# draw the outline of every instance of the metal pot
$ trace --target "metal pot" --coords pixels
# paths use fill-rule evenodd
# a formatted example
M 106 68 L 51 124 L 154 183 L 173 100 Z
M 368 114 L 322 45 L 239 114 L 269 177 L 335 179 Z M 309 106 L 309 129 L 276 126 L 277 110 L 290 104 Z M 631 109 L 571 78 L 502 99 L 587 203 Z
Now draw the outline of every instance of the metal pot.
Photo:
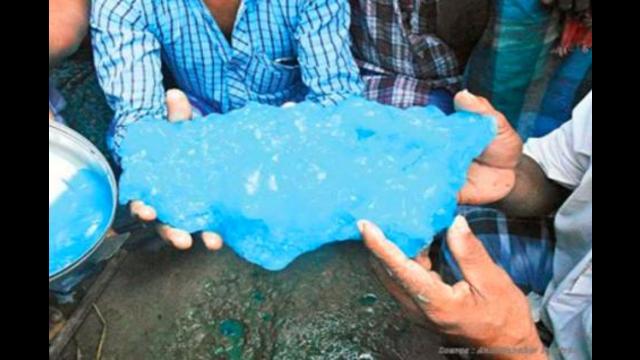
M 82 268 L 89 258 L 96 258 L 96 254 L 105 251 L 97 251 L 103 243 L 106 235 L 113 223 L 117 204 L 117 186 L 115 177 L 106 159 L 95 146 L 81 135 L 64 125 L 49 121 L 49 188 L 50 212 L 49 216 L 50 228 L 49 261 L 50 265 L 49 274 L 50 286 Z M 95 208 L 99 209 L 100 225 L 94 229 L 91 228 L 82 234 L 91 234 L 84 237 L 67 239 L 59 234 L 67 234 L 59 231 L 52 235 L 52 215 L 54 224 L 58 224 L 56 216 L 73 216 L 74 214 L 66 214 L 55 213 L 54 209 L 60 209 L 56 201 L 62 202 L 62 196 L 71 188 L 72 178 L 82 171 L 89 171 L 96 180 L 94 187 L 98 187 L 100 194 L 110 194 L 110 202 L 106 196 L 99 199 L 90 197 L 82 197 L 82 192 L 77 192 L 82 200 L 82 204 L 78 209 L 92 209 L 92 202 L 103 201 Z M 59 260 L 64 258 L 63 263 Z

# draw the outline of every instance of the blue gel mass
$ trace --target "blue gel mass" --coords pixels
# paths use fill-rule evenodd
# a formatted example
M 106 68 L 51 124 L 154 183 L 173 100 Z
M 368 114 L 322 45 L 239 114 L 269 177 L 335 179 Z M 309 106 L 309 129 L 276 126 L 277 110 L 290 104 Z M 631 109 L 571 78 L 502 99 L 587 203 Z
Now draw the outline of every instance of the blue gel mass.
M 447 116 L 435 107 L 416 107 L 403 110 L 353 97 L 329 108 L 305 101 L 287 109 L 250 102 L 246 107 L 223 115 L 214 114 L 188 122 L 172 123 L 146 118 L 130 125 L 120 150 L 123 173 L 120 179 L 120 202 L 124 204 L 132 200 L 141 200 L 155 208 L 161 221 L 190 232 L 203 230 L 219 232 L 228 246 L 249 261 L 271 270 L 281 270 L 298 256 L 330 242 L 360 238 L 355 221 L 364 218 L 379 224 L 388 237 L 408 255 L 413 256 L 432 241 L 432 236 L 452 223 L 456 205 L 456 195 L 464 182 L 468 166 L 496 134 L 493 118 L 461 112 Z

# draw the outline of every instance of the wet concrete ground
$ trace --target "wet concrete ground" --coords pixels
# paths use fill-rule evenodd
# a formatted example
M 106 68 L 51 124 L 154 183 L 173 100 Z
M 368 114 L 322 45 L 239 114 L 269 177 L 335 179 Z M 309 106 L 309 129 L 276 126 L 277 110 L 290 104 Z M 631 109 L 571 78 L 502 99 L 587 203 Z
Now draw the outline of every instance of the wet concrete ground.
M 367 251 L 358 242 L 348 242 L 324 247 L 312 253 L 304 255 L 282 272 L 270 272 L 241 260 L 229 248 L 213 254 L 199 244 L 193 250 L 181 252 L 165 246 L 155 250 L 139 250 L 130 252 L 121 268 L 107 287 L 97 304 L 107 323 L 107 332 L 102 351 L 103 359 L 416 359 L 443 359 L 438 353 L 440 342 L 439 336 L 406 320 L 397 305 L 371 272 Z M 102 326 L 95 312 L 91 312 L 65 351 L 65 359 L 94 358 L 102 331 Z

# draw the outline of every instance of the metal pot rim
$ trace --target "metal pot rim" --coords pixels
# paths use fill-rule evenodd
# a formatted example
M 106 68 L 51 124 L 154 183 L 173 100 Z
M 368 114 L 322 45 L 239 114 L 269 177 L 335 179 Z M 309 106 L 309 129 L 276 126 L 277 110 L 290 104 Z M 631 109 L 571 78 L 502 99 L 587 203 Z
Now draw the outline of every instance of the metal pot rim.
M 70 273 L 80 265 L 96 251 L 105 239 L 108 232 L 114 222 L 117 205 L 118 188 L 114 173 L 104 155 L 89 141 L 83 136 L 74 130 L 62 124 L 49 121 L 49 131 L 56 133 L 78 145 L 77 150 L 84 153 L 93 160 L 93 165 L 100 167 L 106 175 L 111 188 L 112 198 L 112 207 L 109 219 L 108 224 L 103 233 L 91 248 L 82 256 L 66 267 L 49 276 L 49 283 L 59 279 Z

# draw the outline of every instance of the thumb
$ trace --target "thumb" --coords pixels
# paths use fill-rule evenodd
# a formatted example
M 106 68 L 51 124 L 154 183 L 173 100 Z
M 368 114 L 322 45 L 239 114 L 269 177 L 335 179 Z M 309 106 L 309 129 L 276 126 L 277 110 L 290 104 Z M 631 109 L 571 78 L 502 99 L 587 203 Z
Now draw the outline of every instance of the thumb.
M 469 227 L 467 222 L 464 217 L 457 215 L 447 234 L 447 242 L 452 254 L 460 269 L 465 280 L 475 287 L 479 287 L 492 277 L 498 267 L 491 258 L 482 244 L 472 232 Z
M 474 95 L 466 89 L 457 93 L 454 98 L 454 103 L 456 110 L 466 111 L 484 115 L 493 115 L 496 111 L 493 107 L 488 100 L 483 97 Z
M 496 127 L 496 138 L 477 159 L 481 163 L 501 168 L 512 168 L 516 166 L 519 160 L 522 149 L 522 140 L 503 114 L 494 108 L 489 101 L 485 98 L 471 94 L 468 90 L 464 90 L 457 93 L 454 98 L 455 106 L 457 110 L 461 110 L 492 117 L 495 121 Z
M 180 90 L 176 89 L 171 89 L 166 92 L 166 102 L 169 122 L 174 122 L 188 120 L 192 119 L 192 109 L 190 104 L 188 98 L 185 93 Z
M 512 129 L 504 115 L 495 109 L 487 99 L 483 97 L 474 95 L 467 90 L 462 90 L 455 95 L 454 100 L 455 108 L 458 110 L 466 111 L 482 115 L 493 117 L 496 122 L 498 135 L 508 132 Z

